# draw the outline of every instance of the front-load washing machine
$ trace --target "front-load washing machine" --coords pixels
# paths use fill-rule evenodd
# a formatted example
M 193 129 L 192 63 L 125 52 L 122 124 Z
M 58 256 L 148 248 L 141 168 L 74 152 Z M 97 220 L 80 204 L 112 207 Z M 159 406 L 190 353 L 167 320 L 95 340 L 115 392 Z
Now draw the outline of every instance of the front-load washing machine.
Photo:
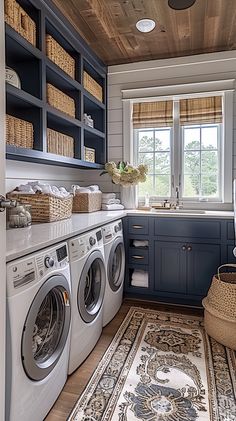
M 68 373 L 70 374 L 85 360 L 96 344 L 102 332 L 103 310 L 103 303 L 106 279 L 104 256 L 103 241 L 101 229 L 97 229 L 73 239 L 69 240 L 69 250 L 71 273 L 72 295 L 72 314 L 71 337 L 71 341 L 69 363 Z
M 19 259 L 7 264 L 7 336 L 6 369 L 6 420 L 11 421 L 42 421 L 54 403 L 66 382 L 69 356 L 71 311 L 70 299 L 71 295 L 70 273 L 67 249 L 67 243 L 63 244 L 37 252 L 24 258 Z
M 123 295 L 123 290 L 125 267 L 125 253 L 123 236 L 122 223 L 120 219 L 103 227 L 102 229 L 104 246 L 104 250 L 106 269 L 106 285 L 104 301 L 103 316 L 103 326 L 109 323 L 114 317 L 118 311 L 122 303 Z

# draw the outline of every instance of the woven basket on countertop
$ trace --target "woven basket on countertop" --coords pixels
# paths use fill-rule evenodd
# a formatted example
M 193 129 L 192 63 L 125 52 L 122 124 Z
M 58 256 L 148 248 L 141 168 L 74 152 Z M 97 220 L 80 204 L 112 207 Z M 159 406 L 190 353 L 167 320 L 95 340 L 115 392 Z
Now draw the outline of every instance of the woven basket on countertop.
M 6 115 L 6 144 L 14 146 L 24 148 L 33 149 L 34 136 L 33 125 L 33 124 L 29 122 L 15 117 L 10 115 Z
M 89 212 L 93 212 L 101 210 L 102 197 L 102 193 L 100 191 L 98 192 L 93 192 L 89 193 L 83 192 L 75 192 L 75 194 L 73 198 L 73 210 L 71 210 L 75 213 L 80 212 L 85 212 L 85 213 Z
M 75 117 L 75 103 L 74 99 L 67 95 L 63 92 L 58 89 L 54 86 L 49 83 L 47 83 L 47 98 L 48 104 L 62 112 L 63 112 L 72 117 Z
M 236 264 L 226 264 L 219 267 L 218 274 L 213 276 L 213 280 L 207 295 L 203 300 L 204 314 L 204 323 L 206 332 L 218 342 L 232 349 L 236 350 L 236 272 L 220 273 L 220 269 L 224 267 L 236 267 Z
M 8 198 L 14 199 L 22 203 L 26 203 L 31 205 L 32 222 L 39 222 L 43 223 L 48 222 L 52 222 L 64 219 L 70 218 L 72 214 L 73 195 L 71 195 L 67 198 L 60 198 L 53 196 L 49 194 L 39 193 L 34 194 L 20 193 L 11 193 L 6 194 Z
M 74 156 L 74 141 L 73 137 L 64 134 L 56 131 L 49 128 L 47 128 L 47 152 L 64 156 L 73 158 Z
M 29 42 L 36 47 L 36 24 L 19 4 L 14 0 L 5 0 L 5 22 L 9 25 L 23 37 Z
M 84 88 L 100 101 L 103 102 L 103 91 L 102 86 L 97 83 L 85 70 L 83 73 L 83 82 Z
M 75 61 L 73 57 L 69 54 L 64 49 L 51 35 L 47 34 L 46 37 L 46 53 L 49 59 L 51 60 L 73 79 L 75 79 Z

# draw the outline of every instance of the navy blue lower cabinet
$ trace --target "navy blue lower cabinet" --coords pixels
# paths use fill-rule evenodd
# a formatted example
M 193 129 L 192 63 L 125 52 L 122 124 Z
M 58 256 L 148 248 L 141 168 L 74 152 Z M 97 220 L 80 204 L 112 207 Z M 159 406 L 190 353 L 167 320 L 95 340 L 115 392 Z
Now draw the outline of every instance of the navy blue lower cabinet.
M 209 244 L 195 243 L 187 244 L 186 255 L 187 253 L 187 294 L 200 296 L 202 298 L 206 295 L 211 283 L 212 277 L 216 272 L 217 274 L 217 269 L 221 262 L 221 244 Z
M 155 290 L 163 292 L 183 293 L 185 294 L 187 290 L 187 254 L 185 250 L 185 246 L 183 242 L 159 241 L 155 241 L 155 245 L 154 248 L 155 252 L 154 271 L 154 280 Z
M 212 280 L 213 275 L 217 272 L 217 268 L 224 263 L 236 263 L 236 259 L 232 252 L 235 244 L 233 224 L 233 220 L 214 219 L 180 218 L 163 218 L 156 216 L 145 217 L 141 216 L 129 216 L 125 220 L 126 265 L 126 278 L 124 291 L 127 296 L 136 298 L 140 297 L 148 300 L 187 305 L 201 305 L 202 298 L 206 295 Z M 136 269 L 148 270 L 149 280 L 148 288 L 135 287 L 131 283 L 132 271 Z M 148 240 L 148 247 L 138 249 L 133 246 L 133 239 Z

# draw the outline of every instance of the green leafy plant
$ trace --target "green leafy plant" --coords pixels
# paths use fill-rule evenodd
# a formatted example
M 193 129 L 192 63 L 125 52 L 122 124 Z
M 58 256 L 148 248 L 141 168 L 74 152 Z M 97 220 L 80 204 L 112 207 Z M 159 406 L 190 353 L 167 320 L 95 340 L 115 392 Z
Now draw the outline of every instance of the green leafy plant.
M 146 181 L 146 175 L 148 172 L 148 166 L 141 164 L 137 167 L 132 166 L 127 162 L 121 161 L 117 163 L 111 161 L 105 164 L 105 170 L 100 175 L 106 174 L 110 175 L 113 183 L 121 185 L 125 187 L 136 185 L 139 183 L 142 183 Z

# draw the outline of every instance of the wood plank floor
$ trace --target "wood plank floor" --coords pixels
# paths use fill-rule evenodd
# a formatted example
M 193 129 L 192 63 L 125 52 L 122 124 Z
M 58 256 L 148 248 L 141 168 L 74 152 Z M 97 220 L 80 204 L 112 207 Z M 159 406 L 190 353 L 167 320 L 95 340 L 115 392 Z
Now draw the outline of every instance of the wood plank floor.
M 131 306 L 138 306 L 158 310 L 175 312 L 185 314 L 197 315 L 202 314 L 202 310 L 174 306 L 170 306 L 149 302 L 134 300 L 125 300 L 122 305 L 118 313 L 112 321 L 104 328 L 101 336 L 97 344 L 87 359 L 68 379 L 60 395 L 55 404 L 46 418 L 45 421 L 65 421 L 69 415 L 76 402 L 82 393 L 91 376 L 96 368 L 101 358 L 105 352 L 126 315 Z

